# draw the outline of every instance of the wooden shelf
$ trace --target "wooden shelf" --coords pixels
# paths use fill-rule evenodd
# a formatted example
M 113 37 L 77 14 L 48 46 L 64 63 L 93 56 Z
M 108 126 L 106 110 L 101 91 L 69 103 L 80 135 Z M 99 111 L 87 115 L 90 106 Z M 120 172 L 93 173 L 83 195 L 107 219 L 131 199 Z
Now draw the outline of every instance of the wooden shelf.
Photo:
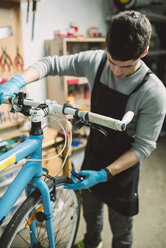
M 3 140 L 9 139 L 20 135 L 23 134 L 28 135 L 28 130 L 18 130 L 20 131 L 15 131 L 2 135 L 1 138 Z
M 58 56 L 69 54 L 74 54 L 83 51 L 93 49 L 105 49 L 105 39 L 104 37 L 100 38 L 96 38 L 80 37 L 71 38 L 65 37 L 67 38 L 56 38 L 53 40 L 46 40 L 45 43 L 45 55 L 47 56 L 60 55 Z M 72 84 L 68 84 L 67 81 L 70 77 L 69 76 L 55 77 L 51 76 L 47 77 L 47 88 L 48 98 L 52 100 L 56 100 L 59 104 L 64 104 L 67 100 L 67 98 L 69 94 L 69 89 Z M 81 107 L 90 103 L 90 93 L 89 95 L 89 99 L 84 99 L 84 94 L 82 90 L 82 94 L 78 99 L 74 99 L 74 103 L 78 104 Z M 80 80 L 79 85 L 83 85 L 88 84 L 88 80 L 82 81 L 81 82 L 81 77 Z
M 43 144 L 42 148 L 44 149 L 53 145 L 54 143 L 55 145 L 55 138 L 57 134 L 57 131 L 56 130 L 51 128 L 48 128 L 44 131 L 43 138 L 44 136 L 43 140 Z M 9 139 L 13 137 L 15 137 L 23 134 L 28 135 L 29 135 L 29 131 L 27 130 L 20 130 L 16 131 L 13 131 L 7 134 L 5 134 L 1 136 L 2 140 Z
M 71 152 L 77 151 L 85 148 L 87 143 L 87 139 L 83 139 L 81 144 L 77 146 L 72 146 L 72 148 Z
M 86 111 L 87 109 L 89 112 L 90 108 L 90 102 L 88 98 L 87 99 L 81 98 L 77 99 L 74 99 L 73 104 L 74 106 L 78 108 L 82 108 L 86 107 Z
M 65 79 L 65 83 L 68 85 L 79 85 L 88 84 L 88 79 L 85 77 L 81 77 L 69 76 L 65 76 L 64 79 Z M 72 81 L 73 79 L 73 83 L 68 83 L 69 79 L 70 80 Z M 74 80 L 78 80 L 78 82 L 74 82 Z
M 64 43 L 67 42 L 77 42 L 77 43 L 81 42 L 79 43 L 84 42 L 89 42 L 87 43 L 91 42 L 93 43 L 100 42 L 105 42 L 105 38 L 104 37 L 102 38 L 95 38 L 83 37 L 79 37 L 71 38 L 65 37 L 67 38 L 62 38 L 62 39 Z M 60 38 L 55 38 L 55 40 L 58 39 Z
M 22 123 L 18 121 L 13 121 L 15 122 L 8 122 L 4 124 L 0 124 L 0 130 L 9 128 L 13 127 L 17 127 L 21 125 Z

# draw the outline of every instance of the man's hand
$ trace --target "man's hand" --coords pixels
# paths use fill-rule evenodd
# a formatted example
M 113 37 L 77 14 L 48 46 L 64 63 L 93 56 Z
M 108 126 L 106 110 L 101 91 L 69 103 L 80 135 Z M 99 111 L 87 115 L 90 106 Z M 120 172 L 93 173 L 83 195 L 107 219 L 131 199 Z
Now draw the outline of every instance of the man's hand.
M 79 181 L 75 179 L 76 178 L 72 175 L 71 177 L 73 182 L 73 184 L 68 184 L 64 186 L 64 188 L 69 189 L 76 190 L 83 189 L 87 189 L 99 183 L 106 182 L 107 180 L 107 175 L 105 170 L 103 169 L 99 171 L 91 170 L 85 170 L 78 172 L 78 174 L 82 179 L 79 180 Z
M 26 81 L 25 80 L 22 76 L 18 75 L 16 75 L 7 82 L 1 85 L 0 86 L 0 104 L 4 103 L 3 102 L 4 97 L 7 96 L 14 96 L 14 93 L 18 93 L 22 87 L 24 87 L 26 85 Z

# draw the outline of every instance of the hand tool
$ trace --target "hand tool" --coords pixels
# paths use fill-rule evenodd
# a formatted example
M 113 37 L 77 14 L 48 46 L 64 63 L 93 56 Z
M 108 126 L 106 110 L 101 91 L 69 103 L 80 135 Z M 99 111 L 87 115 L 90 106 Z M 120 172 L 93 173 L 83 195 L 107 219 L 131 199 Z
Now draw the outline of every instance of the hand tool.
M 2 49 L 2 54 L 0 58 L 0 67 L 1 65 L 4 72 L 7 70 L 5 68 L 7 65 L 8 69 L 9 73 L 10 72 L 12 64 L 13 65 L 12 61 L 10 57 L 7 53 L 5 49 Z
M 80 181 L 84 180 L 83 179 L 83 177 L 82 177 L 77 173 L 73 170 L 72 169 L 71 173 L 74 177 Z
M 19 70 L 19 66 L 22 72 L 23 71 L 24 63 L 23 58 L 20 53 L 19 50 L 18 46 L 17 49 L 16 57 L 14 59 L 14 64 L 17 70 L 18 72 Z
M 29 10 L 30 4 L 30 0 L 27 0 L 27 10 L 26 21 L 28 24 L 29 16 Z
M 35 0 L 33 0 L 32 10 L 33 14 L 32 27 L 32 41 L 34 37 L 34 32 L 35 22 L 35 18 L 37 5 L 37 1 Z

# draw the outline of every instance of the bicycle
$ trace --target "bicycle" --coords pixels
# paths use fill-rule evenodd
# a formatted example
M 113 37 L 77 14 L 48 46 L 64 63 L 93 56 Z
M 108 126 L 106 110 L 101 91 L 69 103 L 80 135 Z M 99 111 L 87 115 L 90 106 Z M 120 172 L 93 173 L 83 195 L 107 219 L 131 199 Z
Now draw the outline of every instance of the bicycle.
M 2 224 L 22 192 L 26 189 L 27 193 L 27 197 L 11 219 L 7 225 L 0 238 L 0 248 L 17 247 L 30 247 L 37 248 L 46 247 L 55 248 L 65 247 L 69 248 L 73 245 L 78 227 L 80 210 L 80 203 L 77 191 L 64 189 L 64 184 L 71 183 L 71 179 L 63 176 L 57 176 L 51 177 L 46 173 L 45 178 L 50 180 L 43 180 L 42 155 L 42 135 L 41 121 L 49 115 L 56 115 L 59 113 L 73 117 L 68 119 L 77 129 L 84 125 L 96 128 L 105 135 L 107 134 L 100 125 L 121 131 L 125 130 L 126 126 L 131 120 L 133 116 L 133 112 L 128 112 L 121 121 L 86 111 L 75 108 L 68 104 L 60 105 L 55 101 L 47 100 L 44 102 L 38 102 L 26 98 L 25 94 L 20 92 L 13 97 L 5 97 L 4 103 L 13 105 L 14 110 L 30 117 L 31 127 L 29 138 L 25 141 L 9 151 L 0 157 L 0 172 L 5 170 L 14 163 L 17 163 L 21 160 L 26 158 L 26 162 L 23 166 L 18 174 L 0 200 L 0 226 Z M 57 230 L 58 226 L 63 229 Z

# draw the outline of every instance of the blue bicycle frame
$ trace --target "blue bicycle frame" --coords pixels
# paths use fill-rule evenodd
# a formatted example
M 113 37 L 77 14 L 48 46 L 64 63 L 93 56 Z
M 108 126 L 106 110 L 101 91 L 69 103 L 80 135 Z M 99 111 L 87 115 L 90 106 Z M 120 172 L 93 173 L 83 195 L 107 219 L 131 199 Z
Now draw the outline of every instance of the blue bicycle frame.
M 11 210 L 16 201 L 25 188 L 27 187 L 28 194 L 31 194 L 34 189 L 27 184 L 30 183 L 37 187 L 41 193 L 42 197 L 45 218 L 46 220 L 46 226 L 49 242 L 49 247 L 54 248 L 55 246 L 52 221 L 51 206 L 52 202 L 50 198 L 50 195 L 48 187 L 44 180 L 42 179 L 43 173 L 42 165 L 42 161 L 27 161 L 21 170 L 0 200 L 0 223 L 2 223 L 5 219 Z M 29 135 L 29 139 L 20 144 L 0 157 L 0 171 L 12 164 L 19 161 L 24 158 L 30 155 L 30 160 L 42 160 L 42 143 L 43 135 L 41 134 L 39 135 Z M 30 229 L 31 247 L 33 247 L 36 243 L 36 238 L 34 234 L 36 234 L 36 226 L 34 220 L 30 225 Z

